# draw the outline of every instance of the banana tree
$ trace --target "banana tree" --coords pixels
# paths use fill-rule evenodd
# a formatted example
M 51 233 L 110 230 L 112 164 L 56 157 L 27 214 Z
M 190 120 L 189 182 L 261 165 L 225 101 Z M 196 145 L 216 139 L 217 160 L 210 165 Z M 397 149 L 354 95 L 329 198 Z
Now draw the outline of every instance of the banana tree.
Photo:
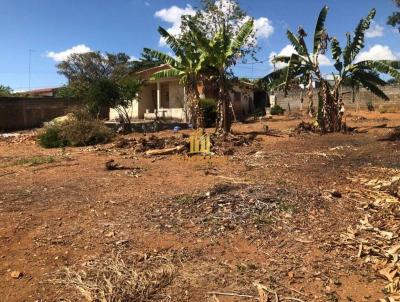
M 242 57 L 243 51 L 249 38 L 253 32 L 254 28 L 254 24 L 253 20 L 249 20 L 243 24 L 236 35 L 232 36 L 224 25 L 222 25 L 222 29 L 209 39 L 197 39 L 200 41 L 201 61 L 202 69 L 205 70 L 211 71 L 211 79 L 215 80 L 218 86 L 218 103 L 217 107 L 218 111 L 217 120 L 217 132 L 224 134 L 230 133 L 232 121 L 232 112 L 233 108 L 229 93 L 229 84 L 230 86 L 229 76 L 231 67 Z M 196 34 L 196 30 L 192 32 Z
M 367 17 L 361 20 L 356 28 L 353 39 L 350 34 L 347 34 L 346 48 L 342 49 L 338 40 L 334 37 L 331 42 L 331 49 L 333 60 L 335 61 L 334 66 L 337 72 L 334 76 L 334 84 L 331 88 L 331 92 L 340 106 L 343 106 L 342 91 L 344 85 L 348 82 L 365 88 L 377 96 L 387 101 L 389 98 L 380 87 L 387 85 L 387 82 L 380 77 L 381 74 L 386 74 L 397 80 L 400 80 L 400 73 L 398 70 L 400 67 L 400 61 L 382 60 L 367 60 L 361 61 L 357 60 L 357 56 L 364 47 L 365 32 L 369 29 L 371 23 L 376 14 L 376 10 L 372 9 Z M 341 118 L 341 116 L 336 118 Z
M 326 5 L 319 14 L 315 29 L 313 39 L 313 45 L 312 52 L 309 51 L 305 41 L 307 34 L 304 29 L 300 27 L 296 36 L 291 30 L 287 30 L 287 36 L 293 47 L 295 52 L 289 56 L 278 56 L 273 59 L 273 63 L 283 63 L 287 65 L 286 67 L 277 70 L 266 76 L 263 80 L 276 88 L 282 88 L 286 94 L 289 89 L 295 85 L 302 84 L 308 92 L 309 103 L 308 110 L 310 114 L 314 114 L 313 106 L 314 92 L 314 84 L 323 82 L 323 76 L 320 69 L 319 62 L 319 57 L 321 54 L 325 54 L 327 47 L 328 35 L 325 29 L 325 23 L 328 11 L 328 7 Z
M 285 68 L 275 71 L 266 77 L 263 81 L 273 82 L 273 79 L 284 79 L 276 85 L 283 88 L 286 92 L 292 83 L 298 81 L 309 81 L 309 96 L 312 97 L 313 91 L 313 83 L 318 84 L 318 106 L 316 116 L 316 122 L 321 132 L 337 132 L 343 129 L 342 117 L 344 110 L 344 106 L 342 98 L 343 94 L 343 84 L 348 80 L 358 83 L 380 97 L 387 100 L 388 98 L 379 87 L 387 83 L 379 77 L 379 73 L 388 74 L 395 78 L 400 78 L 400 74 L 396 69 L 400 64 L 396 61 L 374 61 L 372 60 L 357 62 L 357 56 L 364 47 L 365 32 L 369 29 L 371 23 L 376 13 L 375 9 L 371 10 L 368 16 L 360 21 L 356 29 L 353 37 L 347 33 L 347 43 L 345 49 L 342 50 L 336 38 L 330 39 L 325 29 L 325 22 L 329 8 L 325 6 L 321 11 L 318 18 L 314 36 L 313 53 L 310 54 L 304 41 L 305 33 L 303 29 L 299 30 L 298 37 L 288 30 L 287 34 L 289 39 L 296 51 L 290 56 L 279 56 L 274 59 L 275 62 L 282 62 L 288 65 Z M 331 43 L 331 48 L 333 60 L 335 61 L 334 66 L 337 72 L 332 74 L 334 83 L 333 85 L 322 75 L 319 65 L 319 56 L 325 53 L 328 47 L 329 40 Z
M 179 77 L 181 86 L 182 84 L 185 88 L 186 96 L 186 104 L 189 110 L 190 121 L 198 128 L 203 128 L 203 115 L 200 108 L 199 101 L 200 99 L 198 90 L 198 86 L 200 79 L 201 66 L 200 61 L 200 53 L 197 46 L 196 36 L 189 32 L 185 35 L 185 39 L 178 39 L 169 33 L 169 32 L 160 26 L 158 30 L 162 38 L 163 38 L 174 53 L 175 57 L 166 54 L 157 50 L 145 49 L 145 52 L 169 66 L 171 68 L 157 72 L 152 75 L 152 79 L 162 79 L 174 77 Z

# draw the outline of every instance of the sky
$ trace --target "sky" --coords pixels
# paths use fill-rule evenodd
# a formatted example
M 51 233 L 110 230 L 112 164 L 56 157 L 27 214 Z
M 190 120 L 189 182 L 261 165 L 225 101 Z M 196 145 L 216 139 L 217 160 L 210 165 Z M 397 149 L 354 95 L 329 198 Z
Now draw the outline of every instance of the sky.
M 169 50 L 160 39 L 157 29 L 160 24 L 174 34 L 179 33 L 179 22 L 181 14 L 190 14 L 201 5 L 198 0 L 0 0 L 0 36 L 2 40 L 0 44 L 0 85 L 8 85 L 18 92 L 29 88 L 29 77 L 31 88 L 57 87 L 66 83 L 65 77 L 57 74 L 57 63 L 75 52 L 99 51 L 106 52 L 124 52 L 135 58 L 139 58 L 143 48 L 147 47 L 169 52 Z M 365 50 L 359 56 L 358 60 L 371 58 L 380 59 L 400 59 L 400 34 L 386 23 L 387 16 L 395 10 L 392 0 L 239 0 L 241 7 L 255 20 L 259 50 L 257 57 L 262 63 L 237 65 L 235 71 L 238 76 L 253 78 L 264 76 L 273 69 L 270 59 L 277 54 L 289 54 L 292 50 L 286 37 L 287 28 L 296 31 L 301 24 L 312 37 L 318 12 L 326 4 L 330 8 L 326 25 L 330 36 L 334 36 L 344 43 L 346 32 L 352 32 L 361 18 L 367 15 L 371 8 L 377 8 L 377 15 L 371 29 L 367 34 Z M 329 52 L 320 62 L 325 73 L 330 73 L 332 63 Z

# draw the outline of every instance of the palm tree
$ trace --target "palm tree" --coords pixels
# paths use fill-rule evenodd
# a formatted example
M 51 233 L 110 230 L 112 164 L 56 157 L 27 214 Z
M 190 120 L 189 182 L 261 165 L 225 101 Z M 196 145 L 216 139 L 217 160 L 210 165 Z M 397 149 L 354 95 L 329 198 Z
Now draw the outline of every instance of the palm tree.
M 229 94 L 229 73 L 230 69 L 241 57 L 246 43 L 253 32 L 254 28 L 254 24 L 253 20 L 249 20 L 242 25 L 236 35 L 232 36 L 223 24 L 221 30 L 209 39 L 199 36 L 199 32 L 195 30 L 192 23 L 190 26 L 192 32 L 198 37 L 197 39 L 200 43 L 201 58 L 200 58 L 202 69 L 211 72 L 211 79 L 216 81 L 218 88 L 218 101 L 217 132 L 224 134 L 230 133 L 232 121 L 231 116 L 231 110 L 233 110 Z
M 400 73 L 395 69 L 400 67 L 400 63 L 396 61 L 375 61 L 371 60 L 359 62 L 356 61 L 357 57 L 364 45 L 365 32 L 369 29 L 371 22 L 375 16 L 376 10 L 372 9 L 367 17 L 361 20 L 356 28 L 353 38 L 347 33 L 347 44 L 344 50 L 342 50 L 336 38 L 330 39 L 325 29 L 325 22 L 328 11 L 328 7 L 325 6 L 321 11 L 318 18 L 314 36 L 313 53 L 310 54 L 305 43 L 304 38 L 306 34 L 303 29 L 299 30 L 298 36 L 296 36 L 290 31 L 287 32 L 287 36 L 297 52 L 289 56 L 280 56 L 275 58 L 273 62 L 282 62 L 287 64 L 287 67 L 273 72 L 263 80 L 272 83 L 278 79 L 283 81 L 274 84 L 277 87 L 283 87 L 286 93 L 291 84 L 298 82 L 309 82 L 309 96 L 312 97 L 313 83 L 318 83 L 318 109 L 316 115 L 316 121 L 321 132 L 334 132 L 341 131 L 343 127 L 342 118 L 344 106 L 342 100 L 343 90 L 343 84 L 347 81 L 360 84 L 378 96 L 384 99 L 389 99 L 379 87 L 387 83 L 379 77 L 379 73 L 383 73 L 388 74 L 396 79 L 400 78 Z M 323 54 L 327 51 L 329 41 L 331 41 L 331 49 L 335 68 L 337 73 L 333 75 L 334 84 L 332 86 L 321 72 L 319 66 L 319 55 Z
M 169 69 L 164 70 L 154 73 L 152 77 L 154 79 L 160 79 L 174 77 L 180 77 L 180 82 L 185 88 L 187 99 L 187 103 L 191 120 L 195 127 L 199 128 L 203 127 L 203 122 L 202 113 L 200 109 L 199 101 L 200 99 L 198 89 L 198 85 L 200 78 L 201 65 L 200 62 L 200 54 L 195 40 L 196 36 L 189 32 L 185 34 L 185 38 L 177 39 L 162 27 L 159 27 L 158 31 L 163 38 L 174 53 L 175 57 L 166 54 L 159 51 L 148 49 L 143 50 L 147 53 L 170 67 Z

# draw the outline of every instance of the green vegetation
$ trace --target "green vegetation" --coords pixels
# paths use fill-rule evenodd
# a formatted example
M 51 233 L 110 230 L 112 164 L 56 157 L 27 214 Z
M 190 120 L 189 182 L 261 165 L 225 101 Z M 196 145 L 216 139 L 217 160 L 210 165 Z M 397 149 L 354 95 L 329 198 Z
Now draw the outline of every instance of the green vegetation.
M 42 147 L 49 148 L 53 148 L 71 146 L 85 146 L 106 143 L 110 141 L 114 134 L 102 121 L 94 118 L 87 112 L 82 111 L 77 113 L 63 121 L 57 122 L 52 122 L 46 125 L 38 137 L 38 142 Z
M 200 54 L 198 47 L 199 42 L 194 34 L 190 34 L 191 43 L 186 43 L 186 40 L 176 38 L 163 28 L 159 27 L 158 31 L 162 37 L 173 51 L 176 57 L 176 59 L 164 53 L 155 50 L 145 49 L 148 53 L 157 58 L 165 64 L 169 65 L 170 69 L 160 71 L 155 73 L 152 78 L 157 79 L 175 77 L 180 77 L 180 83 L 185 87 L 187 96 L 187 103 L 189 108 L 191 121 L 196 127 L 204 127 L 199 104 L 199 93 L 197 87 L 199 80 L 201 67 Z
M 253 20 L 247 20 L 244 13 L 236 1 L 233 1 L 233 9 L 226 10 L 220 2 L 212 1 L 202 1 L 203 7 L 193 16 L 182 16 L 182 30 L 183 34 L 178 37 L 173 36 L 164 29 L 159 27 L 160 34 L 173 51 L 176 58 L 157 51 L 146 49 L 146 51 L 172 68 L 155 74 L 153 78 L 164 78 L 174 76 L 179 76 L 187 91 L 191 120 L 198 127 L 203 127 L 203 118 L 200 108 L 198 86 L 209 82 L 216 83 L 218 92 L 217 117 L 216 126 L 218 132 L 227 134 L 230 130 L 232 121 L 231 102 L 229 93 L 233 76 L 232 67 L 247 54 L 251 53 L 254 49 L 251 39 L 255 33 Z
M 200 102 L 200 107 L 204 117 L 204 126 L 207 127 L 211 127 L 215 125 L 215 121 L 217 116 L 217 104 L 216 100 L 212 99 L 201 99 Z
M 291 87 L 301 84 L 308 88 L 311 108 L 313 99 L 313 82 L 318 88 L 318 105 L 317 111 L 314 115 L 319 129 L 322 133 L 342 131 L 343 127 L 342 119 L 344 106 L 343 101 L 343 85 L 349 79 L 356 84 L 360 84 L 379 97 L 388 100 L 384 92 L 379 88 L 387 83 L 380 78 L 380 74 L 387 74 L 396 79 L 400 79 L 400 74 L 396 69 L 400 68 L 400 62 L 396 61 L 378 60 L 356 61 L 357 56 L 364 47 L 365 32 L 369 29 L 371 23 L 376 13 L 375 9 L 371 10 L 368 16 L 360 21 L 353 35 L 347 33 L 347 44 L 343 50 L 336 38 L 330 39 L 325 27 L 325 22 L 329 8 L 324 7 L 319 14 L 313 40 L 313 48 L 311 54 L 305 42 L 306 33 L 304 29 L 300 28 L 297 36 L 288 30 L 287 35 L 296 52 L 289 56 L 279 56 L 274 58 L 273 63 L 287 63 L 287 67 L 274 71 L 262 80 L 270 86 L 279 89 L 283 89 L 286 93 Z M 336 74 L 333 74 L 334 84 L 330 83 L 323 75 L 319 65 L 320 55 L 325 55 L 329 42 L 331 42 L 331 50 Z
M 57 124 L 53 124 L 53 125 L 45 127 L 38 137 L 38 142 L 42 147 L 49 148 L 53 148 L 64 147 L 68 145 L 69 145 L 69 143 L 61 134 L 61 125 Z
M 21 159 L 15 162 L 16 165 L 20 165 L 31 166 L 44 164 L 53 163 L 56 161 L 54 157 L 50 156 L 36 156 L 34 157 Z
M 52 156 L 33 156 L 35 157 L 23 158 L 10 162 L 1 163 L 0 166 L 2 168 L 14 166 L 34 166 L 39 165 L 52 163 L 56 162 L 56 158 Z
M 13 91 L 11 87 L 2 85 L 0 85 L 0 97 L 8 97 L 13 95 Z
M 397 12 L 392 12 L 394 13 L 390 16 L 388 18 L 387 24 L 392 26 L 395 27 L 399 26 L 398 27 L 399 33 L 400 31 L 400 11 L 395 11 Z M 395 0 L 393 1 L 398 9 L 399 7 L 400 9 L 400 0 Z
M 380 106 L 378 110 L 379 112 L 379 113 L 383 114 L 388 112 L 388 109 L 383 106 Z
M 276 104 L 272 107 L 271 108 L 271 115 L 283 115 L 285 113 L 285 109 L 284 109 L 280 106 L 277 104 Z
M 130 119 L 129 108 L 141 89 L 142 82 L 134 79 L 130 76 L 136 65 L 132 62 L 130 57 L 124 53 L 112 54 L 109 53 L 103 54 L 99 52 L 91 52 L 82 54 L 74 54 L 67 60 L 57 65 L 58 72 L 66 77 L 69 81 L 69 85 L 62 87 L 57 93 L 57 97 L 77 97 L 84 100 L 89 111 L 95 116 L 99 116 L 100 112 L 105 108 L 115 108 L 125 129 L 129 131 Z M 146 52 L 145 56 L 150 56 Z

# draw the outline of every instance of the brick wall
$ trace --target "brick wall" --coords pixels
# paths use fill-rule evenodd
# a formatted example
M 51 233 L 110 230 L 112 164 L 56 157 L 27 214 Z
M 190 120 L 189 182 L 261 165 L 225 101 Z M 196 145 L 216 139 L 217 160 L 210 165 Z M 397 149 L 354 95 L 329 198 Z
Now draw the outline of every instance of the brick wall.
M 42 126 L 44 122 L 49 121 L 56 117 L 64 115 L 73 111 L 81 107 L 82 105 L 82 101 L 75 99 L 53 98 L 31 98 L 9 97 L 0 97 L 0 132 L 8 131 L 28 129 Z

